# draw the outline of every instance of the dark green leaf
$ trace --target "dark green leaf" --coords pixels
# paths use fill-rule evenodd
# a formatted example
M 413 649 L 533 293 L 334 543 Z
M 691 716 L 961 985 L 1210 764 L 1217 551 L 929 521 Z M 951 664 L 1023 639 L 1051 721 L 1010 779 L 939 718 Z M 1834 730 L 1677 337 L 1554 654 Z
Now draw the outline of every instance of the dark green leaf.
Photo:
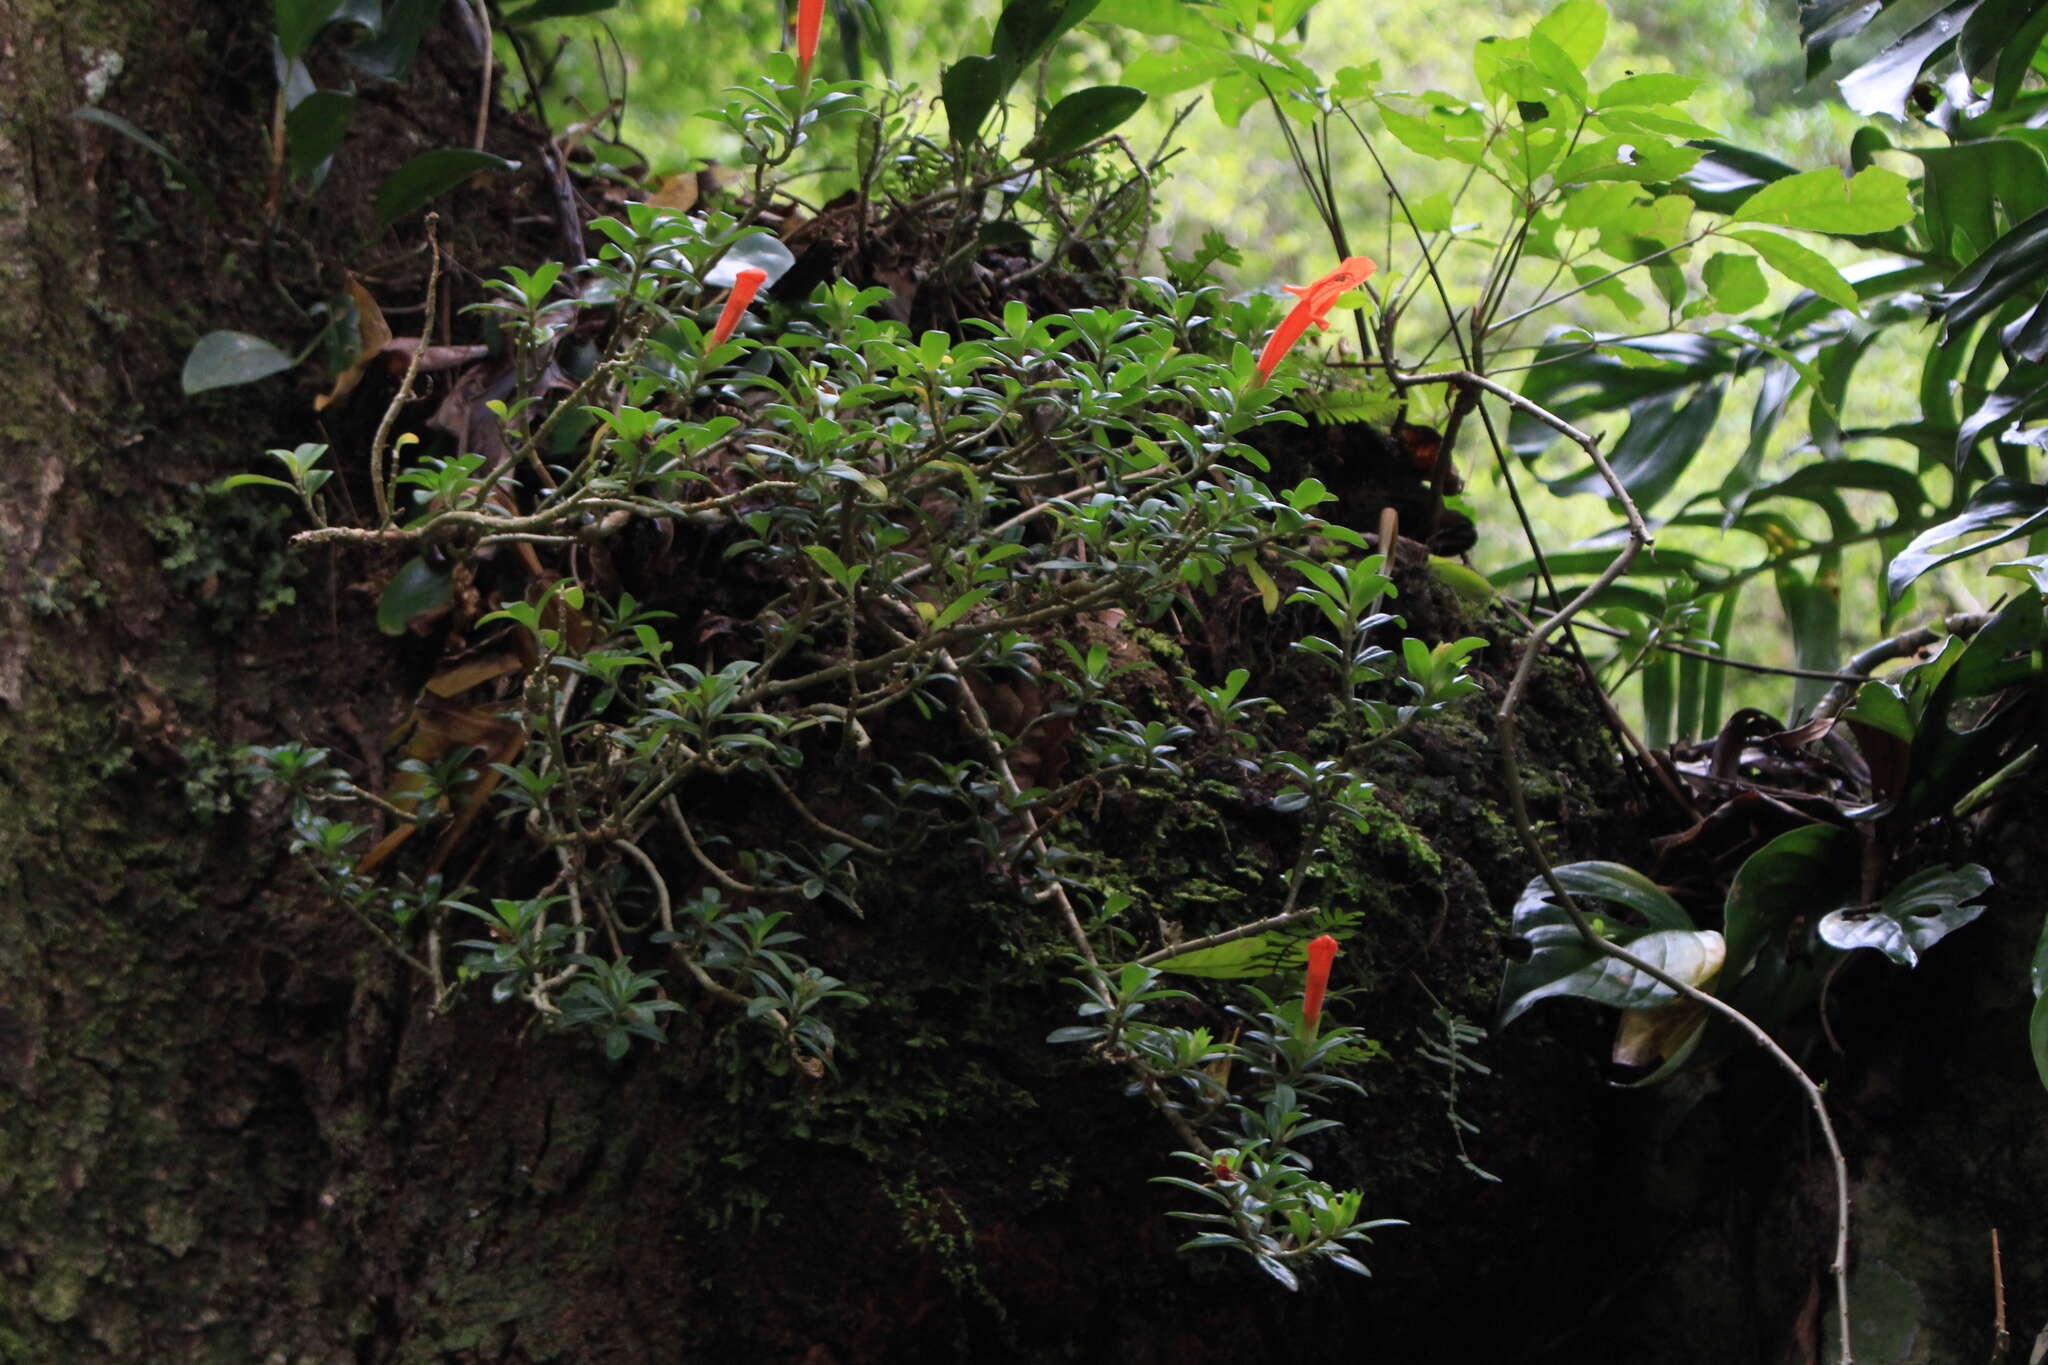
M 376 226 L 379 231 L 396 220 L 418 210 L 480 172 L 517 170 L 519 164 L 485 152 L 459 148 L 443 148 L 420 154 L 403 164 L 382 183 L 376 198 Z
M 2044 1087 L 2048 1087 L 2048 996 L 2043 996 L 2037 1000 L 2030 1017 L 2029 1030 L 2030 1048 L 2037 1067 L 2037 1073 Z
M 1976 490 L 1962 513 L 1920 533 L 1894 558 L 1887 571 L 1887 598 L 1893 603 L 1916 579 L 1943 565 L 2028 534 L 2048 522 L 2048 486 L 2019 484 L 2001 475 Z M 1989 535 L 1954 549 L 1942 550 L 1936 548 L 1981 531 L 1992 531 Z
M 1935 247 L 1959 264 L 1970 264 L 2009 227 L 2048 207 L 2048 165 L 2036 147 L 2012 138 L 1990 138 L 1948 146 L 1911 149 L 1925 166 L 1922 199 L 1928 237 Z
M 351 64 L 371 75 L 387 80 L 402 81 L 408 76 L 420 42 L 438 17 L 443 0 L 391 0 L 380 21 L 364 40 L 348 48 L 345 55 Z
M 305 51 L 329 20 L 340 0 L 275 0 L 274 29 L 279 47 L 287 59 L 297 58 Z
M 2034 996 L 2039 999 L 2048 992 L 2048 916 L 2044 916 L 2042 930 L 2037 942 L 2030 968 L 2030 982 Z
M 1679 183 L 1701 209 L 1722 213 L 1734 212 L 1751 196 L 1765 186 L 1798 173 L 1795 167 L 1755 151 L 1712 140 L 1697 140 L 1688 145 L 1703 152 L 1699 160 L 1680 179 Z
M 316 184 L 324 177 L 325 167 L 343 139 L 355 105 L 354 95 L 342 91 L 320 90 L 308 96 L 291 109 L 286 120 L 291 167 L 295 174 Z
M 2026 218 L 1997 240 L 1952 282 L 1940 301 L 1944 312 L 1943 344 L 1947 344 L 1959 330 L 2016 297 L 2033 297 L 2048 278 L 2048 208 Z
M 945 68 L 941 80 L 941 93 L 947 112 L 949 135 L 955 145 L 966 146 L 975 140 L 989 112 L 1007 89 L 1013 76 L 1001 62 L 992 57 L 968 56 Z
M 1099 0 L 1009 0 L 998 20 L 992 42 L 991 55 L 1011 73 L 1010 79 L 1031 68 L 1053 43 L 1068 30 L 1089 16 Z
M 1539 877 L 1528 883 L 1513 912 L 1513 931 L 1532 945 L 1528 961 L 1510 963 L 1503 978 L 1501 1023 L 1508 1023 L 1537 1000 L 1555 995 L 1576 995 L 1614 1005 L 1648 987 L 1653 999 L 1669 999 L 1669 991 L 1588 948 L 1562 907 L 1554 901 L 1548 880 Z M 1559 866 L 1554 874 L 1589 915 L 1604 916 L 1599 901 L 1634 909 L 1648 928 L 1626 923 L 1604 923 L 1603 932 L 1614 941 L 1636 951 L 1648 936 L 1661 939 L 1642 955 L 1655 963 L 1650 953 L 1669 954 L 1675 959 L 1704 950 L 1704 942 L 1692 933 L 1690 920 L 1666 892 L 1634 870 L 1618 864 L 1593 862 Z
M 1987 906 L 1965 904 L 1988 891 L 1993 879 L 1983 867 L 1973 864 L 1957 867 L 1934 867 L 1919 872 L 1897 887 L 1876 909 L 1835 910 L 1821 920 L 1817 930 L 1824 941 L 1845 951 L 1871 947 L 1883 952 L 1895 962 L 1908 968 L 1916 966 L 1920 955 L 1952 931 L 1982 915 Z
M 453 579 L 451 571 L 431 567 L 423 558 L 415 557 L 403 566 L 384 591 L 379 601 L 377 620 L 380 630 L 389 635 L 402 634 L 413 619 L 444 607 L 453 597 Z
M 1048 112 L 1036 138 L 1023 150 L 1021 156 L 1049 161 L 1064 157 L 1120 126 L 1146 102 L 1146 92 L 1129 86 L 1108 85 L 1087 88 L 1064 97 Z
M 1782 944 L 1785 933 L 1797 919 L 1854 903 L 1860 863 L 1858 841 L 1853 834 L 1832 826 L 1815 824 L 1795 829 L 1777 837 L 1746 859 L 1730 886 L 1725 909 L 1729 978 L 1743 976 L 1768 944 Z
M 212 389 L 250 383 L 291 368 L 295 363 L 291 356 L 259 337 L 234 331 L 215 331 L 205 335 L 195 344 L 185 361 L 182 378 L 183 391 L 189 395 Z

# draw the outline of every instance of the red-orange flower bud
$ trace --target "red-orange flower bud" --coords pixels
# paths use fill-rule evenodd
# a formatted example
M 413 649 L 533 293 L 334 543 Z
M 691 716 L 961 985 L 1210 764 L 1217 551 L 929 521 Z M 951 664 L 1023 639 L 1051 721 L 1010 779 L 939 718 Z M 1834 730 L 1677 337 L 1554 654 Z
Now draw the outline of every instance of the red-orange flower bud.
M 1312 1038 L 1317 1031 L 1333 961 L 1339 950 L 1339 944 L 1334 937 L 1324 934 L 1311 941 L 1307 946 L 1308 965 L 1305 982 L 1302 1010 L 1304 1030 Z
M 707 346 L 707 350 L 716 348 L 729 338 L 767 276 L 761 268 L 749 267 L 738 271 L 732 290 L 723 307 Z
M 799 0 L 796 23 L 796 56 L 800 74 L 807 76 L 814 60 L 820 37 L 825 0 Z

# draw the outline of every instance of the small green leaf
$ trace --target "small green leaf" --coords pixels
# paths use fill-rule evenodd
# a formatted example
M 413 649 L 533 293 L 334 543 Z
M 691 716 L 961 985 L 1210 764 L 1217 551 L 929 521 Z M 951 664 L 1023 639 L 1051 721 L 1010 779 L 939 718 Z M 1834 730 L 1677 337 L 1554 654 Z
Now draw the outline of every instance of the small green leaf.
M 1713 296 L 1715 308 L 1722 313 L 1739 314 L 1744 313 L 1764 302 L 1768 296 L 1769 288 L 1761 269 L 1753 257 L 1741 253 L 1727 252 L 1717 254 L 1708 261 L 1703 270 L 1703 278 Z
M 229 476 L 222 480 L 219 487 L 225 491 L 247 486 L 270 486 L 292 491 L 297 491 L 291 483 L 273 477 L 246 473 Z
M 376 231 L 380 231 L 398 219 L 412 213 L 483 171 L 516 171 L 518 163 L 484 152 L 460 148 L 442 148 L 423 153 L 404 163 L 383 182 L 376 197 Z
M 1724 235 L 1750 247 L 1780 274 L 1841 307 L 1854 311 L 1858 308 L 1858 299 L 1854 288 L 1824 257 L 1780 234 L 1760 231 L 1728 231 Z M 1767 187 L 1751 197 L 1752 201 L 1767 191 Z
M 1608 20 L 1607 7 L 1598 0 L 1567 0 L 1551 11 L 1533 27 L 1532 35 L 1542 37 L 1555 44 L 1583 70 L 1595 59 L 1604 43 Z
M 293 358 L 262 338 L 243 333 L 223 330 L 209 333 L 202 337 L 187 356 L 182 375 L 182 389 L 188 396 L 212 389 L 251 383 L 295 366 Z
M 1602 90 L 1593 100 L 1596 109 L 1636 105 L 1672 104 L 1687 98 L 1704 83 L 1698 78 L 1668 73 L 1644 73 L 1623 78 Z
M 1049 161 L 1066 156 L 1121 125 L 1146 102 L 1146 91 L 1123 85 L 1106 85 L 1083 89 L 1061 99 L 1047 114 L 1038 134 L 1022 153 L 1023 157 Z
M 413 619 L 442 607 L 452 600 L 453 580 L 451 571 L 431 567 L 423 558 L 415 557 L 403 566 L 387 587 L 380 598 L 377 614 L 378 628 L 387 635 L 401 635 Z
M 366 39 L 346 49 L 345 56 L 349 63 L 370 74 L 385 80 L 402 81 L 407 77 L 419 45 L 438 17 L 443 0 L 391 0 Z
M 1778 179 L 1753 193 L 1734 214 L 1732 220 L 1838 234 L 1865 234 L 1885 231 L 1913 221 L 1914 212 L 1906 178 L 1885 168 L 1872 166 L 1847 179 L 1834 169 L 1826 168 Z

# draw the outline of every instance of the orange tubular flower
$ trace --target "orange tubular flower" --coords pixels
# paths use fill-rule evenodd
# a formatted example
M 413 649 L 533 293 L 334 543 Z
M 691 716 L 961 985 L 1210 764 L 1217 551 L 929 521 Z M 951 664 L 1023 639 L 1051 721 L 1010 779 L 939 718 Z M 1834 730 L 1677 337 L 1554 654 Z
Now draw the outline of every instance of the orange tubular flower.
M 760 287 L 767 279 L 766 271 L 750 267 L 738 271 L 733 288 L 724 305 L 706 349 L 715 349 L 730 337 L 742 315 L 751 303 Z
M 1339 950 L 1338 941 L 1326 933 L 1307 944 L 1308 965 L 1305 982 L 1302 1011 L 1305 1036 L 1313 1038 L 1318 1031 L 1321 1011 L 1334 958 Z
M 799 0 L 796 23 L 796 55 L 801 77 L 808 77 L 819 42 L 825 0 Z
M 1346 257 L 1335 270 L 1306 286 L 1285 286 L 1287 291 L 1298 296 L 1299 301 L 1275 331 L 1257 361 L 1261 382 L 1268 382 L 1283 357 L 1312 324 L 1326 331 L 1329 325 L 1326 315 L 1340 296 L 1364 283 L 1376 270 L 1375 262 L 1363 256 Z

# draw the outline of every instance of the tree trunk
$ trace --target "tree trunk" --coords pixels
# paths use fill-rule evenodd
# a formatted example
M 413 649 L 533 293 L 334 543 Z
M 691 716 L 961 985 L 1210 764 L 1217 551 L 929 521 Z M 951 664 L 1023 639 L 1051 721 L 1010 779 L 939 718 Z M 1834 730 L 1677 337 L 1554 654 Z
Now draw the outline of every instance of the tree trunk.
M 1387 833 L 1337 853 L 1368 928 L 1363 1024 L 1390 1049 L 1327 1159 L 1368 1192 L 1368 1212 L 1409 1219 L 1369 1256 L 1379 1277 L 1282 1294 L 1239 1263 L 1176 1256 L 1167 1129 L 1104 1072 L 1041 1043 L 1071 1012 L 1057 960 L 966 862 L 888 869 L 886 913 L 833 933 L 876 1000 L 848 1041 L 842 1073 L 818 1087 L 768 1068 L 714 1020 L 616 1066 L 476 1001 L 434 1018 L 409 975 L 291 870 L 279 811 L 241 786 L 233 750 L 301 735 L 372 762 L 409 698 L 410 660 L 366 623 L 379 566 L 344 554 L 289 555 L 283 517 L 206 485 L 304 439 L 366 446 L 363 417 L 313 418 L 308 388 L 286 377 L 187 399 L 179 361 L 201 333 L 227 327 L 295 343 L 311 331 L 301 306 L 393 248 L 364 245 L 379 177 L 414 149 L 465 143 L 476 96 L 473 55 L 439 32 L 402 97 L 374 91 L 322 197 L 266 226 L 272 75 L 266 7 L 191 0 L 12 0 L 0 21 L 0 311 L 17 339 L 0 511 L 0 1360 L 293 1362 L 1019 1359 L 1255 1360 L 1318 1343 L 1393 1359 L 1594 1358 L 1765 1360 L 1797 1314 L 1806 1283 L 1757 1269 L 1811 1264 L 1825 1200 L 1791 1158 L 1732 1183 L 1777 1195 L 1773 1249 L 1743 1265 L 1750 1285 L 1689 1300 L 1706 1339 L 1660 1343 L 1654 1289 L 1692 1296 L 1683 1255 L 1643 1282 L 1615 1276 L 1678 1240 L 1723 1271 L 1745 1241 L 1714 1233 L 1724 1205 L 1674 1195 L 1644 1139 L 1662 1104 L 1606 1090 L 1594 1066 L 1602 1024 L 1564 1010 L 1564 1038 L 1528 1024 L 1483 1049 L 1496 1077 L 1459 1095 L 1488 1184 L 1457 1162 L 1441 1073 L 1420 1056 L 1439 1000 L 1484 1019 L 1498 971 L 1503 907 L 1528 875 L 1494 801 L 1492 740 L 1483 728 L 1434 746 L 1389 785 Z M 1642 851 L 1629 788 L 1574 675 L 1560 665 L 1538 686 L 1531 758 L 1561 852 L 1627 858 Z M 1155 799 L 1106 802 L 1090 836 L 1157 883 L 1228 899 L 1263 872 L 1230 850 L 1263 847 L 1267 820 L 1191 783 Z M 489 213 L 450 208 L 456 253 L 477 274 L 553 254 L 547 232 L 496 226 L 543 187 L 524 179 Z M 177 168 L 112 128 L 68 116 L 81 105 L 116 113 L 165 146 Z M 1746 1086 L 1792 1135 L 1802 1120 L 1767 1071 Z M 492 147 L 537 166 L 530 135 L 500 119 Z

